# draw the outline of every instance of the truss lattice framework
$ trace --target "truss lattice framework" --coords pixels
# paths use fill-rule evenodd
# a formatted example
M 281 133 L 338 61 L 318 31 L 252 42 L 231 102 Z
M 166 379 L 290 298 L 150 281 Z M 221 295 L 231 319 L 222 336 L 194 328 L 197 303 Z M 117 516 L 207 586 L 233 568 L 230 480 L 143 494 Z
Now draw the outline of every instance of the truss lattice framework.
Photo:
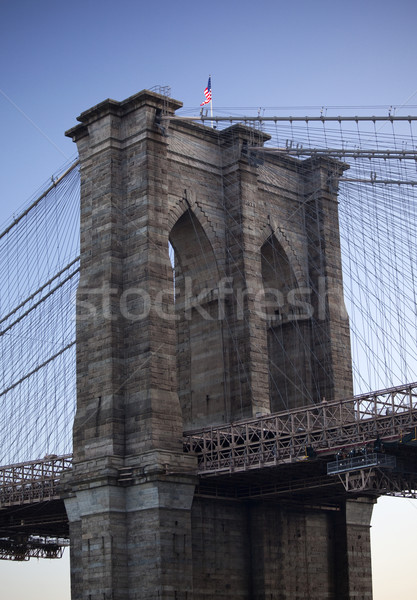
M 405 433 L 417 426 L 417 384 L 414 383 L 348 399 L 311 406 L 304 408 L 244 421 L 217 428 L 210 428 L 197 432 L 191 432 L 186 435 L 184 445 L 185 449 L 198 455 L 198 473 L 202 476 L 212 475 L 229 471 L 242 471 L 291 462 L 304 459 L 308 451 L 330 454 L 343 447 L 363 445 L 379 438 L 387 440 L 398 439 Z
M 31 558 L 41 558 L 54 559 L 62 557 L 65 547 L 69 545 L 69 541 L 65 539 L 55 538 L 47 538 L 31 537 L 27 540 L 14 540 L 0 538 L 0 560 L 27 561 Z
M 404 474 L 376 467 L 368 469 L 362 469 L 355 471 L 343 473 L 338 476 L 344 487 L 347 492 L 359 492 L 374 493 L 378 495 L 382 494 L 396 497 L 417 498 L 417 475 L 408 473 Z
M 11 465 L 0 468 L 0 506 L 4 507 L 8 506 L 53 500 L 60 498 L 58 487 L 62 472 L 70 468 L 72 464 L 72 455 L 67 455 L 58 457 L 48 457 L 40 461 L 33 461 L 26 463 Z
M 243 421 L 225 426 L 184 434 L 184 452 L 194 452 L 198 458 L 198 476 L 209 476 L 230 472 L 239 472 L 303 460 L 309 451 L 319 454 L 330 455 L 342 448 L 364 445 L 378 438 L 382 440 L 397 440 L 417 426 L 417 383 L 413 383 L 338 401 L 309 406 L 304 408 Z M 62 473 L 72 467 L 72 455 L 57 457 L 48 457 L 40 461 L 11 465 L 0 468 L 0 506 L 4 507 L 59 499 L 59 484 Z

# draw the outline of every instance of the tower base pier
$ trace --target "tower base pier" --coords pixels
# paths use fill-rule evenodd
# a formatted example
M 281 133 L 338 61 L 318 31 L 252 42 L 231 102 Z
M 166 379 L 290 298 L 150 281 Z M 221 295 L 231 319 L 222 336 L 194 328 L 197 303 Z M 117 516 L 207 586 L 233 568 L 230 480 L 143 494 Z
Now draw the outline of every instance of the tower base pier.
M 372 588 L 370 550 L 370 520 L 374 500 L 350 500 L 338 506 L 323 506 L 293 502 L 278 502 L 269 500 L 245 503 L 196 498 L 193 504 L 192 516 L 193 530 L 193 566 L 194 600 L 208 600 L 214 598 L 221 600 L 330 600 L 372 599 Z

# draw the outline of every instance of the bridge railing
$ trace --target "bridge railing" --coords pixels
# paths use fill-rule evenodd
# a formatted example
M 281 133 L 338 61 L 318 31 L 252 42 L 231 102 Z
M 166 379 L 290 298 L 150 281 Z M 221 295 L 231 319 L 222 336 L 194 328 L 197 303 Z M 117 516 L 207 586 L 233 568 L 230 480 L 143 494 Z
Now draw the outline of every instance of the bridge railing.
M 413 383 L 333 402 L 326 402 L 288 411 L 246 420 L 219 427 L 213 427 L 185 433 L 184 450 L 198 454 L 199 475 L 209 475 L 226 471 L 245 470 L 300 460 L 317 453 L 330 453 L 343 447 L 365 445 L 379 438 L 387 440 L 396 439 L 417 425 L 417 383 Z
M 396 456 L 375 452 L 365 452 L 354 456 L 339 458 L 327 464 L 327 475 L 333 475 L 351 471 L 355 471 L 366 468 L 373 467 L 378 467 L 386 469 L 392 469 L 396 467 Z
M 72 455 L 66 455 L 64 456 L 48 456 L 40 460 L 0 467 L 0 506 L 9 506 L 17 504 L 22 504 L 55 499 L 59 499 L 58 486 L 63 471 L 71 468 L 72 462 Z

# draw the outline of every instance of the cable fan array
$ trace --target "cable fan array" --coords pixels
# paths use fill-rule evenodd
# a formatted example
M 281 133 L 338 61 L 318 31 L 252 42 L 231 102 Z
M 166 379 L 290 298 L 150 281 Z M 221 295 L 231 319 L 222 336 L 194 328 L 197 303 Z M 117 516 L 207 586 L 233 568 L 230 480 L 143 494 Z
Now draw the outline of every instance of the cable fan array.
M 0 235 L 0 331 L 1 377 L 0 400 L 1 405 L 0 432 L 1 445 L 0 460 L 1 465 L 42 458 L 50 454 L 65 454 L 71 451 L 71 430 L 75 407 L 75 292 L 78 281 L 79 231 L 79 171 L 76 163 L 59 173 L 37 198 L 29 203 L 18 217 L 12 221 Z
M 417 327 L 416 280 L 417 209 L 415 197 L 417 171 L 416 120 L 405 121 L 361 122 L 341 122 L 336 126 L 325 121 L 317 128 L 308 124 L 289 125 L 288 132 L 276 131 L 276 142 L 286 136 L 285 146 L 300 157 L 329 154 L 348 165 L 339 185 L 339 213 L 345 300 L 350 319 L 352 354 L 355 393 L 363 393 L 417 380 Z
M 343 164 L 346 169 L 338 184 L 336 178 L 329 174 L 329 184 L 338 185 L 339 213 L 345 304 L 350 319 L 354 390 L 357 394 L 403 384 L 417 380 L 417 321 L 416 284 L 417 210 L 415 196 L 417 181 L 417 160 L 416 117 L 405 117 L 383 114 L 373 118 L 364 116 L 330 117 L 321 114 L 315 117 L 266 117 L 264 111 L 256 117 L 234 116 L 212 121 L 217 129 L 228 127 L 233 123 L 240 122 L 270 137 L 263 148 L 256 146 L 256 134 L 251 154 L 258 165 L 262 177 L 276 181 L 276 175 L 263 158 L 269 153 L 296 158 L 301 165 L 305 159 L 313 157 L 330 157 Z M 296 363 L 287 355 L 285 371 L 288 383 L 297 386 L 306 403 L 312 400 L 304 385 Z M 289 173 L 278 182 L 281 188 L 293 188 L 296 179 Z M 276 280 L 282 280 L 285 276 L 286 266 L 281 263 L 270 266 L 276 271 Z M 282 214 L 282 229 L 291 224 L 294 214 Z M 211 123 L 212 117 L 200 115 L 200 121 Z M 286 388 L 279 381 L 285 407 Z M 313 316 L 313 327 L 320 327 L 320 321 Z M 301 206 L 297 217 L 302 218 L 303 210 Z M 294 320 L 293 329 L 299 328 L 299 323 Z M 300 330 L 298 335 L 302 341 L 303 334 Z M 270 375 L 274 378 L 270 364 Z M 185 110 L 185 118 L 190 118 Z
M 329 172 L 329 185 L 338 185 L 339 213 L 345 301 L 350 320 L 354 383 L 355 394 L 415 381 L 417 377 L 417 337 L 416 284 L 417 211 L 414 192 L 417 180 L 416 118 L 401 120 L 389 117 L 379 120 L 365 119 L 265 120 L 240 117 L 239 121 L 254 129 L 253 143 L 248 157 L 258 168 L 259 177 L 274 182 L 283 190 L 299 185 L 300 178 L 292 175 L 290 168 L 277 182 L 277 174 L 265 158 L 268 152 L 293 158 L 294 174 L 309 157 L 322 156 L 335 158 L 335 171 L 342 162 L 346 169 L 338 183 L 335 173 Z M 75 295 L 78 282 L 79 230 L 79 174 L 77 165 L 73 164 L 54 180 L 0 235 L 0 297 L 1 405 L 0 432 L 2 465 L 41 458 L 49 454 L 71 453 L 71 431 L 75 408 Z M 284 409 L 290 389 L 296 390 L 305 405 L 318 397 L 313 385 L 308 387 L 292 353 L 287 353 L 281 365 L 269 364 L 271 384 L 279 395 Z M 285 257 L 269 240 L 263 251 L 265 268 L 277 281 L 291 283 Z M 204 160 L 204 147 L 190 138 L 172 136 L 167 142 L 174 151 Z M 305 207 L 302 201 L 296 211 L 290 205 L 282 211 L 279 226 L 283 233 L 302 218 Z M 311 352 L 302 323 L 296 319 L 290 322 L 300 352 Z M 228 276 L 226 265 L 233 257 L 230 248 L 243 243 L 230 229 L 224 264 L 219 266 L 219 276 Z M 245 378 L 245 360 L 240 358 L 242 349 L 237 342 L 235 349 L 240 377 Z M 223 168 L 223 189 L 226 196 L 236 184 Z M 192 216 L 190 222 L 197 241 L 203 232 Z M 263 147 L 256 144 L 259 131 L 271 138 Z M 285 341 L 275 331 L 274 343 L 286 352 Z M 225 321 L 223 333 L 231 338 L 233 328 Z M 323 327 L 318 315 L 312 316 L 312 327 Z M 227 198 L 223 197 L 223 208 L 234 218 Z M 200 239 L 201 253 L 204 261 L 205 240 Z M 320 349 L 315 348 L 315 360 L 320 364 Z M 231 122 L 218 122 L 218 129 L 229 126 Z M 230 153 L 236 152 L 237 145 L 230 144 Z M 328 367 L 323 361 L 320 366 L 324 373 Z M 239 155 L 227 157 L 232 162 Z

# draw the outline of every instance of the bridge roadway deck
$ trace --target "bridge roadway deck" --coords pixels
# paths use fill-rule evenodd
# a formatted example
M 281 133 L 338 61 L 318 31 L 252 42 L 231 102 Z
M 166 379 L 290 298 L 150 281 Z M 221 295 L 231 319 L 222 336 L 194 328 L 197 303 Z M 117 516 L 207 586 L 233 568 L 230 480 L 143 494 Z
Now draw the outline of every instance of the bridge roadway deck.
M 184 452 L 196 453 L 198 460 L 199 485 L 196 493 L 247 498 L 271 495 L 300 494 L 319 489 L 322 499 L 327 487 L 329 497 L 360 489 L 362 478 L 344 479 L 327 475 L 325 466 L 341 449 L 345 452 L 367 446 L 373 451 L 376 443 L 400 442 L 396 451 L 401 453 L 401 439 L 417 429 L 417 382 L 338 401 L 327 402 L 289 411 L 243 420 L 235 423 L 184 433 Z M 0 467 L 0 538 L 14 535 L 19 530 L 31 535 L 53 535 L 66 537 L 67 523 L 64 505 L 60 497 L 60 482 L 62 473 L 71 469 L 72 457 L 68 456 L 47 456 L 40 460 Z M 127 485 L 139 475 L 126 467 L 120 472 L 120 485 Z M 417 452 L 411 452 L 402 455 L 417 474 Z M 396 483 L 398 490 L 405 485 L 417 489 L 415 478 L 404 479 L 404 472 L 400 483 Z M 380 490 L 376 481 L 382 481 L 381 477 L 373 482 L 374 494 L 390 493 L 390 489 Z
M 203 476 L 217 476 L 226 472 L 239 472 L 296 462 L 304 459 L 309 455 L 332 455 L 341 449 L 356 448 L 373 442 L 378 438 L 385 441 L 397 440 L 417 426 L 417 383 L 413 383 L 338 401 L 312 405 L 302 408 L 197 431 L 186 433 L 184 437 L 184 450 L 198 454 L 198 475 Z

